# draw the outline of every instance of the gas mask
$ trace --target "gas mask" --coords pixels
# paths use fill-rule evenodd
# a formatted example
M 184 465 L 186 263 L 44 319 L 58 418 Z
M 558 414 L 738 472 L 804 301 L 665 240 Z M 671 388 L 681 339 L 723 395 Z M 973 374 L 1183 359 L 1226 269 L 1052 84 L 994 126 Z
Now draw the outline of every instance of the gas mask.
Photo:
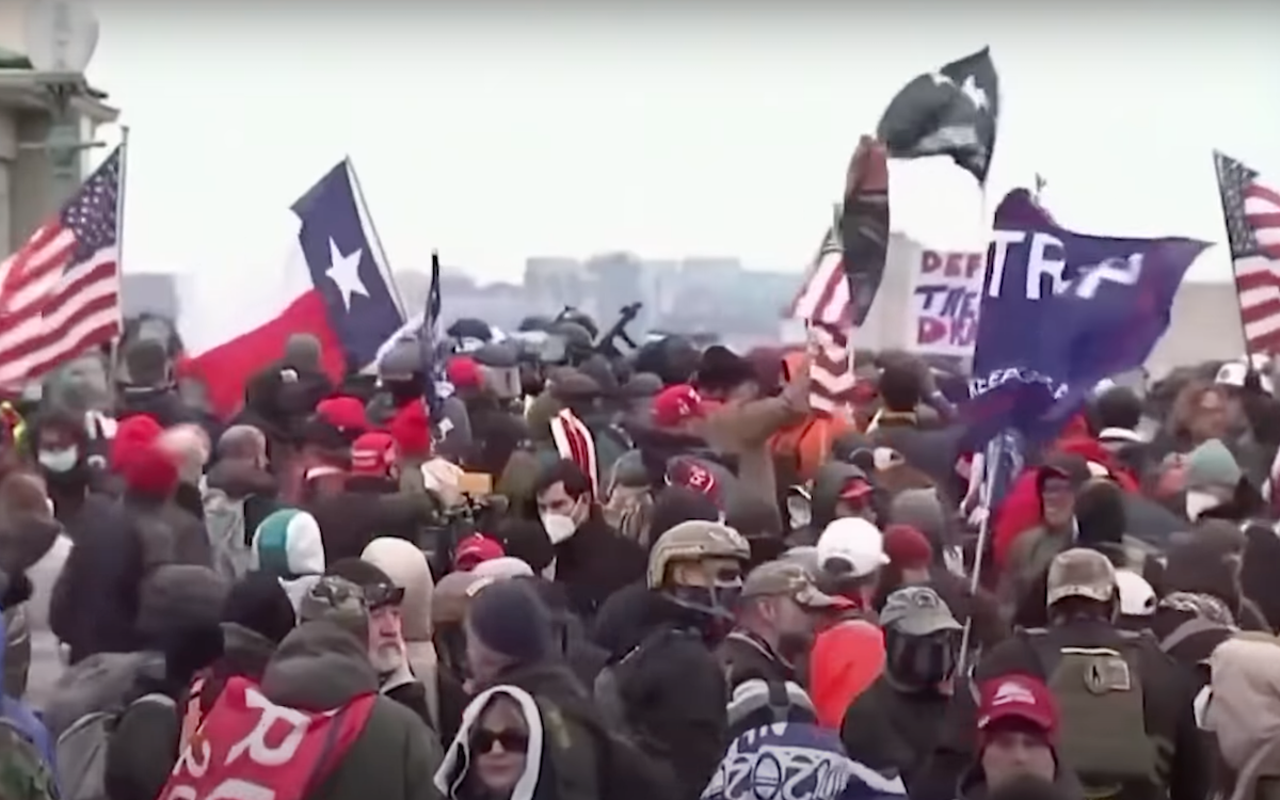
M 895 682 L 913 691 L 925 691 L 938 686 L 953 676 L 957 663 L 957 656 L 960 642 L 956 632 L 950 630 L 937 632 L 922 636 L 910 636 L 890 627 L 885 631 L 886 667 Z
M 742 591 L 742 585 L 740 580 L 735 583 L 720 582 L 709 586 L 674 585 L 668 590 L 671 600 L 681 607 L 693 612 L 697 619 L 698 627 L 709 643 L 718 643 L 731 631 L 735 623 L 738 604 Z

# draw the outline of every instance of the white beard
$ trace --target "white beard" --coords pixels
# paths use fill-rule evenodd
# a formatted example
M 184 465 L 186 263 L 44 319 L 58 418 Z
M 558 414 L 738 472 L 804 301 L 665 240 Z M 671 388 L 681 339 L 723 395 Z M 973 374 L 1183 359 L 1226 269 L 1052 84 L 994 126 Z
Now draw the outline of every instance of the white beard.
M 370 661 L 375 671 L 382 675 L 393 673 L 405 665 L 405 654 L 400 648 L 393 644 L 384 644 L 375 648 L 370 655 Z

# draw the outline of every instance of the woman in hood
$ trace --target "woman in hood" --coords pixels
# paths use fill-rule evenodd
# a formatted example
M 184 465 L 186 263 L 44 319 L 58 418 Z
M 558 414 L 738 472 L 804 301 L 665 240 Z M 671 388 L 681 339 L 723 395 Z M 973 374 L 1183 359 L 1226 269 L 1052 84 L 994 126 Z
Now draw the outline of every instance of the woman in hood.
M 511 686 L 497 686 L 478 695 L 466 709 L 460 730 L 450 746 L 435 779 L 436 788 L 449 800 L 594 800 L 598 797 L 593 765 L 573 759 L 569 742 L 554 729 L 555 719 L 544 720 L 535 699 L 524 690 Z
M 296 611 L 309 590 L 325 572 L 326 560 L 319 526 L 312 514 L 293 508 L 286 508 L 274 512 L 259 524 L 252 541 L 252 569 L 265 571 L 278 579 Z
M 409 669 L 426 690 L 427 709 L 434 729 L 440 730 L 438 667 L 438 657 L 432 638 L 432 602 L 434 583 L 429 566 L 422 551 L 406 540 L 390 537 L 378 537 L 368 544 L 361 555 L 361 559 L 381 569 L 404 594 L 401 606 L 401 623 Z

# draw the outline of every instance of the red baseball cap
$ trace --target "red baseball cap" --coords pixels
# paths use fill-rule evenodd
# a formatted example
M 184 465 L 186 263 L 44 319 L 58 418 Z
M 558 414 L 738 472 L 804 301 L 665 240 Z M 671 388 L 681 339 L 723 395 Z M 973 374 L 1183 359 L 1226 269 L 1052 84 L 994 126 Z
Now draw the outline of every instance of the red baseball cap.
M 1017 674 L 989 679 L 979 686 L 979 696 L 977 726 L 980 731 L 984 731 L 1003 720 L 1018 720 L 1028 723 L 1041 731 L 1052 740 L 1058 732 L 1059 715 L 1057 705 L 1052 693 L 1043 681 L 1030 676 Z
M 356 434 L 366 432 L 371 427 L 367 418 L 364 404 L 356 398 L 348 396 L 336 396 L 321 401 L 316 407 L 316 415 L 341 432 Z
M 449 382 L 456 388 L 478 388 L 482 383 L 482 372 L 478 363 L 469 356 L 456 356 L 448 360 L 446 367 L 446 376 Z
M 875 489 L 867 478 L 857 477 L 851 477 L 845 481 L 841 488 L 839 495 L 839 499 L 844 500 L 862 500 L 869 497 Z
M 373 431 L 360 435 L 351 446 L 351 471 L 352 475 L 375 476 L 386 476 L 398 458 L 398 450 L 394 439 L 390 434 L 383 431 Z
M 455 548 L 454 557 L 455 568 L 463 572 L 467 572 L 475 568 L 480 563 L 502 557 L 506 554 L 503 546 L 496 540 L 482 534 L 476 533 L 461 539 Z
M 663 427 L 673 427 L 691 419 L 703 417 L 706 409 L 702 397 L 690 384 L 677 384 L 664 389 L 654 398 L 652 406 L 653 423 Z

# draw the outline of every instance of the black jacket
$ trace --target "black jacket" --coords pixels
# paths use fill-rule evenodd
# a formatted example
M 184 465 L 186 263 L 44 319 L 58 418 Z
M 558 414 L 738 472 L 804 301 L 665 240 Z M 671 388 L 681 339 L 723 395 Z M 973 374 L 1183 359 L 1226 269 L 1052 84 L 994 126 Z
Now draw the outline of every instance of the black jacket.
M 87 521 L 60 574 L 51 599 L 50 622 L 53 631 L 61 641 L 69 646 L 71 664 L 94 654 L 105 652 L 132 652 L 142 649 L 142 638 L 136 627 L 140 588 L 144 573 L 143 544 L 133 521 L 121 506 L 113 503 L 96 503 L 93 522 Z
M 717 655 L 726 675 L 726 687 L 731 697 L 736 688 L 747 681 L 758 679 L 770 683 L 799 682 L 794 668 L 784 663 L 768 644 L 756 636 L 743 630 L 735 630 L 718 646 Z
M 900 774 L 911 794 L 917 773 L 935 766 L 930 764 L 943 732 L 951 699 L 936 692 L 909 692 L 897 689 L 883 673 L 868 689 L 857 697 L 847 710 L 843 719 L 840 734 L 847 753 L 852 759 L 885 774 Z
M 647 566 L 647 555 L 639 544 L 618 534 L 603 519 L 598 510 L 593 510 L 591 517 L 580 527 L 572 537 L 556 546 L 555 581 L 565 587 L 570 609 L 584 621 L 591 620 L 603 604 L 614 592 L 644 577 Z
M 707 786 L 728 744 L 727 704 L 729 696 L 721 666 L 683 610 L 659 594 L 650 594 L 643 624 L 623 659 L 612 665 L 629 727 L 639 747 L 653 758 L 669 763 L 680 786 L 676 800 L 696 800 Z
M 426 507 L 430 495 L 411 496 L 398 493 L 398 484 L 388 480 L 370 477 L 353 477 L 347 479 L 345 490 L 333 495 L 317 497 L 305 509 L 314 516 L 322 532 L 326 563 L 333 563 L 344 558 L 359 558 L 370 541 L 382 535 L 402 538 L 417 544 L 418 532 L 431 521 Z

